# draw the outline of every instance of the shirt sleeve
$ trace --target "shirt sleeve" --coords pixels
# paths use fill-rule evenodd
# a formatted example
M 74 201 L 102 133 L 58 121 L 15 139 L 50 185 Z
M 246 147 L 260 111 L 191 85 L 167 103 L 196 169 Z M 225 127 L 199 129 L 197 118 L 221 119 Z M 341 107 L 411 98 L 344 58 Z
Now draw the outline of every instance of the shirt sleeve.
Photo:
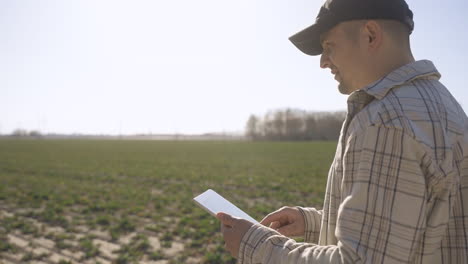
M 314 208 L 297 207 L 303 215 L 305 223 L 305 227 L 304 240 L 305 242 L 314 243 L 318 243 L 320 232 L 323 210 L 318 210 Z
M 399 129 L 371 126 L 359 135 L 349 136 L 343 156 L 343 177 L 341 184 L 341 200 L 335 233 L 338 243 L 334 245 L 319 245 L 311 243 L 299 243 L 268 228 L 258 225 L 253 225 L 242 239 L 239 255 L 239 263 L 378 263 L 410 263 L 421 244 L 421 238 L 425 228 L 426 201 L 427 195 L 424 177 L 420 165 L 421 158 L 424 154 L 423 147 L 412 138 Z

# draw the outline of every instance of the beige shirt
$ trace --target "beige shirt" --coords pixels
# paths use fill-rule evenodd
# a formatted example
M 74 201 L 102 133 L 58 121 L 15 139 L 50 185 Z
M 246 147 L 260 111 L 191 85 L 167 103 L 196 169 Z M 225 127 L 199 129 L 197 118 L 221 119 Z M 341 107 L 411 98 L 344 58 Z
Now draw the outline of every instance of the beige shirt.
M 239 263 L 437 263 L 468 264 L 468 119 L 459 104 L 439 81 L 440 75 L 431 61 L 418 61 L 399 68 L 380 80 L 350 95 L 348 101 L 348 113 L 342 129 L 335 157 L 329 173 L 323 210 L 311 208 L 300 208 L 306 221 L 305 243 L 299 243 L 272 230 L 258 224 L 251 227 L 242 240 L 239 255 Z

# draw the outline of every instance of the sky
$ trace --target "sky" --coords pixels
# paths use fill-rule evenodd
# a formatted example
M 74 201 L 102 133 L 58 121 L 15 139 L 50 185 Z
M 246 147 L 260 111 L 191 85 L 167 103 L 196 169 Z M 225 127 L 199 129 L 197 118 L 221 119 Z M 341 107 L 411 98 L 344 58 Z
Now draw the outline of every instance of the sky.
M 302 54 L 289 42 L 288 37 L 313 23 L 323 1 L 311 0 L 156 0 L 152 1 L 82 0 L 78 1 L 64 0 L 0 0 L 0 134 L 7 134 L 16 129 L 38 130 L 44 133 L 123 134 L 151 133 L 155 134 L 174 133 L 197 134 L 213 132 L 242 132 L 251 113 L 262 116 L 269 110 L 292 108 L 310 111 L 336 111 L 346 109 L 347 96 L 339 94 L 336 82 L 330 72 L 319 67 L 319 57 Z M 413 53 L 416 59 L 430 59 L 442 74 L 441 81 L 452 93 L 466 111 L 468 107 L 468 88 L 466 83 L 468 54 L 468 18 L 468 0 L 406 0 L 414 13 L 415 29 L 411 37 Z

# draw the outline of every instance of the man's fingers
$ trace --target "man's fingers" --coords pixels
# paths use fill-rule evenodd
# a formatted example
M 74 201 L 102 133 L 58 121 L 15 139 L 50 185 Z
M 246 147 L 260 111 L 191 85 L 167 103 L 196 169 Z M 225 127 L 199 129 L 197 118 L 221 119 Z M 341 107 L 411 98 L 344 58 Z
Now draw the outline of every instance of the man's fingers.
M 217 218 L 221 221 L 223 225 L 227 226 L 231 226 L 231 228 L 234 224 L 234 220 L 235 220 L 231 215 L 224 213 L 221 212 L 216 214 L 216 218 Z
M 268 227 L 271 223 L 275 222 L 279 222 L 281 216 L 277 213 L 275 212 L 268 214 L 265 218 L 261 220 L 260 224 L 261 224 Z
M 237 257 L 238 247 L 236 251 L 236 245 L 237 241 L 235 236 L 239 234 L 239 229 L 234 226 L 241 226 L 240 224 L 236 225 L 235 222 L 240 219 L 224 213 L 219 213 L 215 216 L 221 221 L 221 229 L 225 242 L 224 246 L 225 250 L 229 252 L 233 257 Z M 239 242 L 240 244 L 240 239 Z
M 269 227 L 273 229 L 276 229 L 280 227 L 281 225 L 279 221 L 275 221 L 271 223 L 270 223 Z
M 221 234 L 222 232 L 224 236 L 225 228 L 225 226 L 221 221 L 220 226 Z
M 281 234 L 286 236 L 295 235 L 297 232 L 297 224 L 293 223 L 291 224 L 287 224 L 283 226 L 280 225 L 282 224 L 278 221 L 275 221 L 270 224 L 269 228 L 273 229 L 277 231 Z
M 296 233 L 297 233 L 295 229 L 296 229 L 296 225 L 294 224 L 289 224 L 291 225 L 286 225 L 277 229 L 276 230 L 281 234 L 285 236 L 296 235 Z

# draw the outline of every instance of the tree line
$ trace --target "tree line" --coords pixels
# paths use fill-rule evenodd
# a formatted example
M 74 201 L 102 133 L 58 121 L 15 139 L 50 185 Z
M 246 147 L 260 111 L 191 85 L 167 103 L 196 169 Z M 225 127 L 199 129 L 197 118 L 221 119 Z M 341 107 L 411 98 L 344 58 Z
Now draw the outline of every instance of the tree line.
M 338 140 L 341 127 L 346 115 L 345 111 L 331 112 L 310 112 L 302 110 L 289 108 L 270 111 L 266 113 L 263 117 L 251 115 L 247 122 L 245 131 L 246 137 L 252 140 L 276 140 L 274 141 L 289 140 L 295 141 L 304 140 Z

